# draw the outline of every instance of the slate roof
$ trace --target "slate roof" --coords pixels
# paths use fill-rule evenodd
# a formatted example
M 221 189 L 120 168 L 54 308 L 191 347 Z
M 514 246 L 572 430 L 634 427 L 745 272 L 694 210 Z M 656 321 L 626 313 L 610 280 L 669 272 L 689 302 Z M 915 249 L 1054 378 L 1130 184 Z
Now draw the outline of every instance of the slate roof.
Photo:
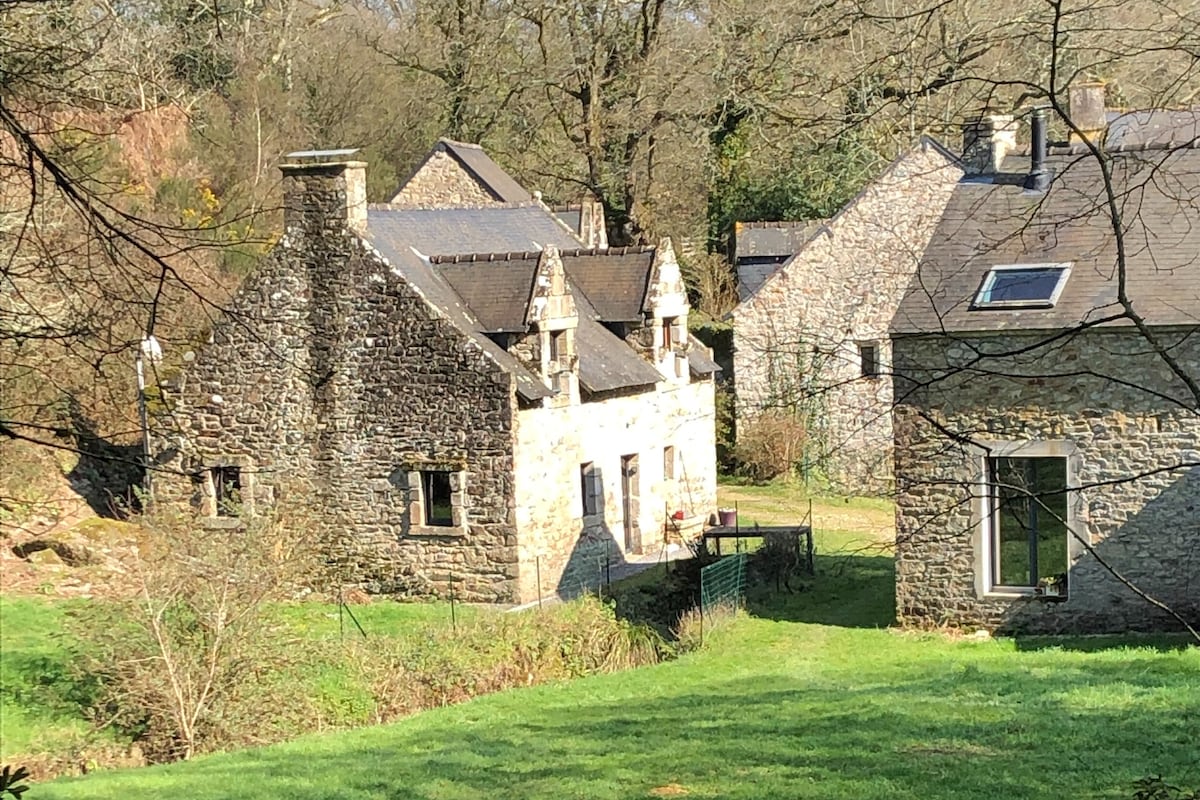
M 581 312 L 576 333 L 576 349 L 579 356 L 578 374 L 580 387 L 591 394 L 641 386 L 650 386 L 661 380 L 662 376 L 654 366 L 649 363 L 597 321 Z
M 795 255 L 826 221 L 819 220 L 790 221 L 735 222 L 734 249 L 734 259 L 736 263 L 749 262 L 763 263 L 775 259 L 774 263 Z
M 1200 109 L 1150 109 L 1136 111 L 1108 113 L 1108 127 L 1105 134 L 1105 146 L 1111 148 L 1154 145 L 1177 145 L 1194 141 L 1200 133 Z
M 647 297 L 655 252 L 654 247 L 623 247 L 603 249 L 576 249 L 562 252 L 563 268 L 573 284 L 582 290 L 597 313 L 597 318 L 606 322 L 632 322 L 641 320 Z
M 474 208 L 415 209 L 373 205 L 368 212 L 368 239 L 406 279 L 516 377 L 518 392 L 530 401 L 553 395 L 540 378 L 495 343 L 486 334 L 524 332 L 543 245 L 558 246 L 579 319 L 576 337 L 580 387 L 591 394 L 652 385 L 663 379 L 658 370 L 601 323 L 641 320 L 654 258 L 654 248 L 587 249 L 539 204 Z M 712 374 L 702 354 L 697 357 L 695 374 Z
M 1021 184 L 1029 159 L 1020 155 L 1007 158 L 995 179 L 965 179 L 957 185 L 893 322 L 893 334 L 1065 328 L 1117 313 L 1117 243 L 1106 208 L 1100 166 L 1083 145 L 1052 148 L 1046 164 L 1055 172 L 1050 188 L 1043 194 L 1025 191 Z M 1200 152 L 1193 148 L 1127 147 L 1112 154 L 1112 168 L 1126 247 L 1127 288 L 1136 309 L 1152 325 L 1195 325 L 1200 319 Z M 1073 268 L 1055 307 L 1046 309 L 971 309 L 972 302 L 991 266 L 1070 262 Z
M 409 208 L 385 205 L 371 205 L 368 209 L 368 225 L 373 241 L 388 241 L 417 249 L 423 256 L 535 251 L 550 245 L 569 250 L 581 247 L 580 240 L 540 204 L 529 203 L 498 206 L 442 208 Z
M 495 254 L 485 259 L 465 261 L 435 257 L 431 260 L 433 268 L 459 296 L 477 319 L 485 332 L 524 332 L 527 328 L 528 310 L 538 266 L 540 253 L 519 253 L 515 254 Z

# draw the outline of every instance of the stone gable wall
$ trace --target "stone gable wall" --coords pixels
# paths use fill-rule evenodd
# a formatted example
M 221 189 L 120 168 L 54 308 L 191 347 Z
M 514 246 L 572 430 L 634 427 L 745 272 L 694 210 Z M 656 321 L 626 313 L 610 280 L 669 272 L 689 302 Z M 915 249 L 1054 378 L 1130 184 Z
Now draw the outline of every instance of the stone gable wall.
M 767 408 L 796 409 L 810 421 L 810 454 L 836 485 L 858 491 L 887 491 L 892 479 L 890 349 L 887 329 L 961 172 L 933 149 L 916 148 L 875 181 L 782 271 L 734 310 L 734 374 L 739 426 L 747 423 Z M 860 376 L 859 342 L 876 343 L 882 376 L 874 380 Z
M 499 200 L 452 156 L 443 150 L 434 151 L 418 170 L 391 200 L 391 204 L 426 207 L 477 206 L 499 204 Z
M 304 491 L 319 514 L 327 554 L 342 582 L 380 592 L 444 593 L 453 579 L 459 599 L 507 602 L 516 599 L 518 570 L 513 508 L 512 442 L 515 401 L 511 379 L 472 342 L 438 314 L 356 237 L 337 230 L 338 204 L 346 202 L 344 180 L 307 179 L 306 208 L 288 223 L 287 239 L 236 296 L 231 317 L 215 326 L 212 343 L 200 350 L 158 442 L 177 451 L 167 466 L 192 471 L 217 463 L 235 463 L 252 474 L 254 507 L 288 503 L 283 491 Z M 424 467 L 458 470 L 465 476 L 464 527 L 417 535 L 412 526 L 406 486 L 408 472 Z M 195 484 L 175 476 L 157 483 L 160 498 L 194 500 Z
M 714 386 L 710 379 L 685 384 L 660 383 L 655 390 L 568 407 L 523 409 L 517 414 L 515 506 L 520 531 L 521 593 L 526 600 L 537 599 L 539 571 L 543 597 L 558 591 L 573 593 L 581 587 L 596 588 L 606 557 L 618 564 L 625 553 L 659 553 L 663 542 L 665 518 L 679 510 L 694 525 L 697 517 L 706 519 L 716 511 L 716 480 Z M 638 455 L 637 540 L 626 545 L 621 487 L 621 456 Z M 600 514 L 584 518 L 580 466 L 591 461 L 600 470 L 603 492 Z M 675 478 L 664 478 L 664 452 L 666 445 L 676 448 Z
M 938 337 L 900 338 L 894 341 L 898 403 L 895 409 L 897 500 L 897 608 L 901 623 L 988 627 L 1004 630 L 1098 632 L 1178 626 L 1113 578 L 1093 555 L 1082 554 L 1069 570 L 1069 597 L 1065 600 L 981 597 L 983 548 L 979 483 L 984 455 L 950 439 L 948 432 L 982 443 L 1013 441 L 1063 442 L 1077 452 L 1079 492 L 1074 494 L 1079 531 L 1099 556 L 1139 586 L 1200 623 L 1200 467 L 1179 468 L 1180 463 L 1200 463 L 1200 418 L 1182 385 L 1133 332 L 1108 330 L 1080 334 L 1039 347 L 1036 334 L 951 339 Z M 1183 333 L 1160 332 L 1188 374 L 1200 376 L 1200 343 L 1192 332 L 1189 340 Z M 985 360 L 967 368 L 978 352 L 997 353 L 1033 346 L 1025 355 Z

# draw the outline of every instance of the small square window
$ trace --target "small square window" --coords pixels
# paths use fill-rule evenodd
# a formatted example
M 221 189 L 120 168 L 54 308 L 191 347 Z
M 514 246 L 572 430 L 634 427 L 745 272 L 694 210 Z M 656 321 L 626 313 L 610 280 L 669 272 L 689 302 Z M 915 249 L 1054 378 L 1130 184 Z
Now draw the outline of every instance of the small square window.
M 582 513 L 585 517 L 599 514 L 603 506 L 603 492 L 601 476 L 601 472 L 591 461 L 580 465 Z
M 873 343 L 859 343 L 860 368 L 861 376 L 867 378 L 879 378 L 880 372 L 878 345 Z
M 663 452 L 663 475 L 665 480 L 673 480 L 675 477 L 676 455 L 676 450 L 674 446 L 665 446 Z
M 1050 308 L 1056 304 L 1070 274 L 1070 264 L 1010 265 L 993 267 L 985 277 L 975 297 L 972 309 L 1011 308 Z

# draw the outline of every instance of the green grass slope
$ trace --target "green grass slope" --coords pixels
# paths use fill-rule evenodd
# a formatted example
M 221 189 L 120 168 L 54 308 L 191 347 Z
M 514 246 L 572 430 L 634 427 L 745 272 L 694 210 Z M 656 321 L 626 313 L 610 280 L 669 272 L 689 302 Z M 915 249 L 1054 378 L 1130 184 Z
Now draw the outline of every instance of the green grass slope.
M 749 614 L 709 634 L 706 650 L 657 667 L 498 694 L 413 717 L 398 724 L 302 739 L 283 745 L 146 769 L 107 772 L 35 787 L 30 798 L 237 798 L 245 800 L 287 797 L 399 800 L 626 798 L 681 795 L 716 798 L 1131 798 L 1134 779 L 1157 773 L 1183 784 L 1200 785 L 1200 651 L 1172 640 L 973 640 L 886 630 L 892 616 L 890 559 L 885 555 L 842 554 L 822 557 L 818 580 L 794 595 L 754 594 Z

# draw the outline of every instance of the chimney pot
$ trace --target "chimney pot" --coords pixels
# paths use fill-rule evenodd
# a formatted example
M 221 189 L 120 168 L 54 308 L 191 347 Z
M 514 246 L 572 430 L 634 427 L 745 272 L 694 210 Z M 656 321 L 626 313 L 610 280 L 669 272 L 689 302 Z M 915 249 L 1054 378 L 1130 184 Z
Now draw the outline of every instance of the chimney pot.
M 327 229 L 330 223 L 347 228 L 356 233 L 365 233 L 367 221 L 366 180 L 366 162 L 352 159 L 358 149 L 298 151 L 288 154 L 280 167 L 284 182 L 285 227 L 291 234 L 315 226 L 316 230 Z
M 1083 138 L 1072 129 L 1069 142 L 1075 143 L 1083 140 L 1097 142 L 1103 138 L 1107 125 L 1106 92 L 1105 84 L 1101 82 L 1086 82 L 1072 85 L 1069 89 L 1069 110 L 1070 120 L 1081 133 Z
M 1052 174 L 1046 166 L 1046 160 L 1048 147 L 1047 122 L 1047 112 L 1044 107 L 1033 108 L 1031 119 L 1031 143 L 1030 150 L 1031 156 L 1030 171 L 1024 183 L 1025 189 L 1038 192 L 1045 192 L 1049 187 Z
M 998 114 L 984 114 L 963 124 L 962 158 L 966 175 L 993 175 L 1000 171 L 1002 162 L 1007 153 L 1015 149 L 1017 125 L 1012 115 Z

